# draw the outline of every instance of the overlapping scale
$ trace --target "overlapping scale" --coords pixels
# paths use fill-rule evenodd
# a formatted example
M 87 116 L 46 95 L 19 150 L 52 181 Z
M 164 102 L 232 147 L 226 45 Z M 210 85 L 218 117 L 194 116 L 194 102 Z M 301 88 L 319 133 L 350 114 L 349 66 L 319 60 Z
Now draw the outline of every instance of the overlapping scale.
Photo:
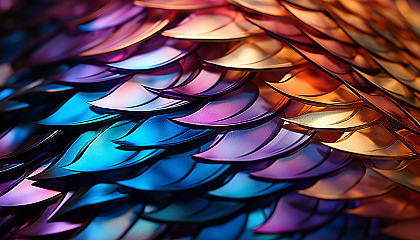
M 363 107 L 340 109 L 321 109 L 313 107 L 303 114 L 298 116 L 289 118 L 285 118 L 285 120 L 291 123 L 307 128 L 322 130 L 328 130 L 332 131 L 336 130 L 345 131 L 364 128 L 367 125 L 373 124 L 381 120 L 381 115 L 374 111 L 368 108 L 361 106 Z
M 58 191 L 51 190 L 38 187 L 33 185 L 33 181 L 29 180 L 30 174 L 34 175 L 35 174 L 42 170 L 42 167 L 33 173 L 26 174 L 21 177 L 21 179 L 12 180 L 12 182 L 2 183 L 2 197 L 0 200 L 0 206 L 5 207 L 13 207 L 24 206 L 43 203 L 47 201 L 50 201 L 62 194 Z
M 173 17 L 173 15 L 161 10 L 146 10 L 114 31 L 113 34 L 100 43 L 93 47 L 87 50 L 80 53 L 80 56 L 91 56 L 116 51 L 128 47 L 132 45 L 148 39 L 169 24 Z
M 36 180 L 60 178 L 80 173 L 80 172 L 73 171 L 63 168 L 72 163 L 83 149 L 85 149 L 88 145 L 87 143 L 91 142 L 98 134 L 93 131 L 89 131 L 82 134 L 67 148 L 65 152 L 53 160 L 51 164 L 45 169 L 41 172 L 31 177 Z
M 313 29 L 334 39 L 342 41 L 348 38 L 344 33 L 342 29 L 338 27 L 337 23 L 332 19 L 327 16 L 324 12 L 320 11 L 307 10 L 286 2 L 282 4 L 286 10 L 293 16 L 298 19 L 300 24 L 301 22 L 308 30 Z
M 317 227 L 327 223 L 336 217 L 335 215 L 340 212 L 344 205 L 344 203 L 340 201 L 336 201 L 313 199 L 297 194 L 293 193 L 291 194 L 287 194 L 281 197 L 267 221 L 263 224 L 255 229 L 256 232 L 261 233 L 278 233 L 291 232 L 305 230 Z
M 207 11 L 198 12 L 197 14 L 193 13 L 174 28 L 163 32 L 162 35 L 174 38 L 196 40 L 204 41 L 237 40 L 249 37 L 262 32 L 259 28 L 248 22 L 240 12 L 234 11 L 228 8 L 218 8 Z
M 152 69 L 166 66 L 175 62 L 186 56 L 195 46 L 195 44 L 190 42 L 177 40 L 169 40 L 165 41 L 159 40 L 155 42 L 146 48 L 138 54 L 122 61 L 117 62 L 113 63 L 109 63 L 108 66 L 113 67 L 124 70 L 148 70 Z
M 147 160 L 157 155 L 162 152 L 162 150 L 154 149 L 150 149 L 138 151 L 129 151 L 117 149 L 117 144 L 110 142 L 113 140 L 130 131 L 137 123 L 132 122 L 117 122 L 108 128 L 99 130 L 98 135 L 89 141 L 84 148 L 79 150 L 77 157 L 69 164 L 62 168 L 78 172 L 83 172 L 102 171 L 122 168 L 131 166 Z M 100 162 L 91 162 L 92 157 L 100 159 Z
M 240 42 L 221 58 L 205 60 L 208 63 L 214 65 L 228 68 L 246 70 L 254 71 L 259 70 L 268 70 L 285 68 L 289 68 L 298 64 L 303 63 L 303 59 L 284 43 L 280 41 L 264 35 L 259 35 L 247 39 Z
M 290 179 L 294 179 L 307 178 L 319 176 L 336 171 L 350 163 L 352 159 L 352 155 L 335 150 L 329 148 L 323 145 L 311 143 L 306 146 L 295 153 L 288 156 L 277 159 L 274 163 L 263 169 L 250 173 L 251 175 L 262 178 L 283 180 Z
M 385 117 L 404 126 L 409 129 L 411 129 L 418 132 L 418 122 L 411 112 L 415 113 L 415 111 L 411 108 L 400 106 L 396 103 L 385 96 L 380 94 L 381 93 L 376 92 L 370 95 L 359 91 L 355 90 L 356 94 L 368 104 L 377 111 L 381 113 Z
M 318 181 L 312 186 L 306 189 L 300 190 L 299 193 L 305 195 L 323 199 L 330 199 L 334 200 L 341 199 L 355 199 L 368 198 L 378 196 L 388 192 L 396 186 L 388 181 L 384 181 L 384 178 L 369 168 L 365 168 L 364 164 L 360 161 L 354 161 L 341 170 L 333 174 L 326 176 Z
M 386 75 L 381 75 L 373 76 L 365 74 L 361 74 L 363 77 L 376 86 L 381 90 L 387 93 L 392 97 L 404 102 L 410 106 L 418 109 L 420 105 L 419 100 L 415 92 L 411 89 Z
M 158 237 L 165 231 L 167 227 L 165 224 L 149 221 L 139 218 L 138 218 L 136 222 L 131 227 L 123 236 L 124 239 L 134 240 L 141 239 L 153 239 Z
M 48 117 L 37 122 L 38 123 L 44 125 L 78 125 L 89 124 L 107 120 L 112 119 L 119 115 L 113 114 L 105 114 L 97 113 L 92 110 L 87 102 L 91 101 L 100 97 L 106 94 L 106 92 L 78 92 L 61 106 L 53 113 Z
M 202 185 L 215 179 L 225 172 L 229 166 L 225 164 L 213 164 L 199 163 L 191 159 L 191 155 L 197 152 L 197 150 L 193 150 L 193 151 L 167 157 L 157 161 L 149 166 L 136 177 L 121 181 L 118 181 L 118 184 L 139 190 L 160 191 L 173 191 L 189 189 Z
M 180 99 L 170 98 L 164 97 L 158 94 L 153 93 L 149 91 L 143 86 L 141 78 L 133 78 L 124 83 L 106 95 L 105 94 L 99 95 L 94 99 L 89 99 L 89 105 L 111 110 L 116 110 L 132 112 L 149 112 L 162 111 L 182 106 L 189 103 L 189 101 Z
M 226 4 L 227 3 L 223 0 L 206 0 L 198 2 L 197 1 L 187 0 L 172 0 L 168 1 L 160 0 L 155 1 L 151 0 L 135 0 L 134 3 L 138 5 L 153 8 L 172 10 L 196 10 L 209 8 L 221 6 Z
M 276 90 L 285 95 L 298 101 L 316 106 L 331 107 L 348 107 L 357 106 L 363 104 L 361 100 L 344 85 L 323 73 L 319 70 L 311 68 L 305 68 L 293 70 L 287 74 L 278 82 L 268 82 L 268 84 Z
M 392 181 L 393 181 L 412 190 L 413 191 L 419 192 L 420 188 L 420 186 L 417 181 L 418 177 L 416 173 L 418 172 L 419 165 L 418 161 L 414 161 L 410 163 L 408 163 L 402 162 L 397 168 L 389 170 L 389 169 L 374 168 L 374 170 Z
M 94 238 L 98 237 L 102 239 L 114 239 L 121 238 L 124 234 L 136 221 L 136 213 L 134 209 L 127 209 L 127 207 L 122 207 L 115 209 L 113 213 L 107 213 L 100 215 L 96 216 L 89 225 L 77 234 L 73 239 L 85 239 Z
M 102 11 L 94 15 L 98 16 L 92 16 L 94 19 L 83 24 L 78 25 L 78 28 L 83 31 L 92 31 L 109 28 L 115 26 L 122 24 L 140 14 L 144 9 L 129 2 L 121 1 L 122 2 L 115 1 L 111 1 L 110 4 L 111 6 L 107 7 L 105 11 Z
M 243 199 L 263 196 L 275 192 L 282 190 L 292 185 L 292 182 L 284 182 L 278 183 L 270 182 L 266 182 L 253 179 L 250 175 L 244 172 L 240 172 L 235 174 L 226 184 L 219 188 L 209 192 L 210 195 L 226 198 L 239 199 Z
M 118 73 L 113 73 L 109 71 L 104 67 L 87 64 L 79 64 L 66 71 L 57 75 L 50 77 L 52 79 L 59 82 L 79 84 L 86 84 L 99 83 L 124 78 L 126 75 Z
M 82 189 L 78 192 L 73 193 L 66 199 L 62 201 L 60 208 L 55 211 L 53 216 L 49 218 L 58 218 L 64 214 L 74 211 L 82 211 L 91 208 L 99 207 L 108 203 L 118 201 L 127 198 L 128 195 L 118 192 L 118 185 L 101 183 L 96 185 Z
M 346 214 L 340 214 L 337 218 L 325 225 L 325 227 L 316 230 L 308 233 L 299 234 L 299 233 L 294 236 L 298 239 L 314 239 L 325 238 L 326 235 L 332 239 L 344 239 L 348 240 L 353 239 L 376 239 L 378 238 L 383 239 L 387 239 L 387 237 L 383 235 L 376 233 L 372 233 L 367 231 L 371 226 L 375 225 L 375 220 L 366 219 Z M 359 231 L 363 229 L 365 231 Z
M 24 58 L 25 64 L 30 65 L 38 65 L 56 62 L 61 61 L 67 58 L 75 56 L 99 44 L 109 37 L 114 29 L 110 28 L 91 32 L 68 32 L 60 33 L 51 37 L 48 41 L 38 48 L 31 51 L 27 54 L 25 54 L 20 58 Z M 55 51 L 51 51 L 51 49 L 58 49 Z
M 268 1 L 262 0 L 233 0 L 229 2 L 231 2 L 236 5 L 242 7 L 247 8 L 245 9 L 255 11 L 259 13 L 272 15 L 275 16 L 282 16 L 283 14 L 283 9 L 282 7 L 277 1 L 273 0 L 266 0 Z
M 236 239 L 244 240 L 247 239 L 277 239 L 282 235 L 278 234 L 264 234 L 264 235 L 253 232 L 252 229 L 264 222 L 267 219 L 268 209 L 257 209 L 251 212 L 244 213 L 229 221 L 218 225 L 207 227 L 200 231 L 196 239 L 205 240 L 215 239 L 219 238 Z
M 382 196 L 378 197 L 371 198 L 363 200 L 360 205 L 356 208 L 352 209 L 348 209 L 347 212 L 361 216 L 368 216 L 385 218 L 400 219 L 408 219 L 420 217 L 419 206 L 419 195 L 401 188 L 397 188 Z
M 386 127 L 382 124 L 378 124 L 376 125 L 370 126 L 363 129 L 351 132 L 345 132 L 336 142 L 330 143 L 323 143 L 328 146 L 340 150 L 354 153 L 371 157 L 388 158 L 397 158 L 401 159 L 408 158 L 412 158 L 416 156 L 416 153 L 414 152 L 397 137 L 395 133 L 393 133 Z
M 286 154 L 295 151 L 307 142 L 311 137 L 310 131 L 302 133 L 296 132 L 283 128 L 283 121 L 277 118 L 253 128 L 230 131 L 224 134 L 218 135 L 209 148 L 202 152 L 194 155 L 194 157 L 212 161 L 233 162 L 241 162 L 256 161 Z
M 82 226 L 82 223 L 57 222 L 49 222 L 49 217 L 54 213 L 54 209 L 60 204 L 55 204 L 48 207 L 36 221 L 13 232 L 16 234 L 27 237 L 50 237 L 53 235 L 57 235 L 57 233 L 73 232 Z
M 204 67 L 200 72 L 195 78 L 181 83 L 176 86 L 156 90 L 165 94 L 170 95 L 178 95 L 183 97 L 196 98 L 203 98 L 216 96 L 225 94 L 235 90 L 240 87 L 252 78 L 253 74 L 246 72 L 231 70 L 221 70 L 216 68 L 208 67 Z
M 166 67 L 150 72 L 138 73 L 133 76 L 131 80 L 139 82 L 150 91 L 171 88 L 180 86 L 190 81 L 195 77 L 197 73 L 201 71 L 201 66 L 198 61 L 196 54 L 192 55 L 189 55 L 182 59 L 180 61 Z
M 419 195 L 420 113 L 419 95 L 420 55 L 420 4 L 413 0 L 320 1 L 316 0 L 180 0 L 0 1 L 0 182 L 0 239 L 227 239 L 251 240 L 284 239 L 418 239 L 420 219 Z
M 1 145 L 0 152 L 0 159 L 5 159 L 15 157 L 20 155 L 46 143 L 50 141 L 59 135 L 61 131 L 57 130 L 52 132 L 37 132 L 38 127 L 35 125 L 26 124 L 16 126 L 6 129 L 1 133 L 0 144 Z
M 215 130 L 207 129 L 192 129 L 178 125 L 171 121 L 170 118 L 175 116 L 173 113 L 168 115 L 162 115 L 154 116 L 146 120 L 138 127 L 131 131 L 125 136 L 113 141 L 114 142 L 121 145 L 121 148 L 127 147 L 132 149 L 136 148 L 140 149 L 155 148 L 166 148 L 173 147 L 199 140 L 213 134 Z M 152 134 L 146 134 L 148 133 L 154 133 Z
M 202 223 L 217 220 L 229 216 L 231 216 L 244 207 L 245 204 L 241 202 L 236 202 L 220 200 L 210 199 L 202 197 L 193 197 L 186 199 L 182 197 L 179 197 L 170 202 L 167 206 L 141 214 L 144 218 L 156 221 L 173 222 L 196 223 Z
M 217 127 L 227 126 L 231 126 L 250 123 L 268 118 L 278 112 L 281 108 L 287 104 L 288 100 L 289 99 L 277 93 L 267 86 L 262 85 L 262 83 L 252 84 L 254 83 L 250 83 L 245 86 L 235 91 L 225 95 L 209 103 L 202 108 L 195 112 L 186 116 L 174 118 L 174 121 L 186 124 L 210 127 L 219 126 Z

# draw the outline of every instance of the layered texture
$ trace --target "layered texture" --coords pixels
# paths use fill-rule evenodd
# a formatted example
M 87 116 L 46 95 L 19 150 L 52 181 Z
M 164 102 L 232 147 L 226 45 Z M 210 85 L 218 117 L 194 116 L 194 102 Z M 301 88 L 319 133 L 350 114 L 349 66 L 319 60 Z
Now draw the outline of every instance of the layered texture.
M 420 3 L 415 1 L 401 0 L 360 1 L 356 0 L 138 0 L 74 0 L 0 1 L 0 214 L 0 232 L 2 239 L 186 239 L 212 240 L 383 239 L 418 239 L 420 232 L 420 92 Z

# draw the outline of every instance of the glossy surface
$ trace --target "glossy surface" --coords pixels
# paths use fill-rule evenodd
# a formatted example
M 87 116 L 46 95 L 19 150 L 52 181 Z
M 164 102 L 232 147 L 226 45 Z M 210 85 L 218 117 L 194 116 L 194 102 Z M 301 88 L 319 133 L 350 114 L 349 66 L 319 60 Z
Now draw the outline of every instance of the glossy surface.
M 55 1 L 0 0 L 0 152 L 0 239 L 39 239 L 218 240 L 354 240 L 401 239 L 418 240 L 420 219 L 420 21 L 420 4 L 414 0 L 202 0 L 77 0 Z

